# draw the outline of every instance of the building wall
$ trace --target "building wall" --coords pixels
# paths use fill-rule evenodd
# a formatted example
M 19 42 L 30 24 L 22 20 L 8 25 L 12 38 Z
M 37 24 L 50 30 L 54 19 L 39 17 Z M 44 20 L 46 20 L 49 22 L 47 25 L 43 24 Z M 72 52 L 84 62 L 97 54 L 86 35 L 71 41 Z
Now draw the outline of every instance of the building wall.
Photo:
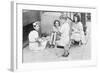
M 31 30 L 32 32 L 33 28 L 32 23 L 36 21 L 40 21 L 40 11 L 35 11 L 37 10 L 33 11 L 35 10 L 23 10 L 23 47 L 28 44 L 28 36 Z
M 41 13 L 41 32 L 44 33 L 50 33 L 51 30 L 54 22 L 54 20 L 59 20 L 59 18 L 61 14 L 60 12 L 45 12 Z
M 25 26 L 29 24 L 38 20 L 40 20 L 40 11 L 32 10 L 23 10 L 23 26 Z

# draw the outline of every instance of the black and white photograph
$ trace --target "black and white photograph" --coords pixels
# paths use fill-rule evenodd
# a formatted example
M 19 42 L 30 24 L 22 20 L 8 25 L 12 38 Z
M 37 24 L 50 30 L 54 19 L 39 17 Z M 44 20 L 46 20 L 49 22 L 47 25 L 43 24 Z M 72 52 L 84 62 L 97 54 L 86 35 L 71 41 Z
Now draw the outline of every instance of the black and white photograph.
M 36 10 L 22 9 L 22 39 L 23 37 L 22 42 L 22 62 L 25 63 L 43 62 L 47 62 L 70 61 L 86 60 L 90 60 L 91 58 L 91 37 L 90 39 L 91 31 L 90 27 L 91 25 L 91 14 L 90 12 L 86 12 L 70 11 L 56 11 L 40 10 Z
M 13 70 L 28 70 L 33 69 L 31 70 L 38 69 L 44 70 L 48 68 L 49 69 L 61 68 L 74 67 L 87 66 L 96 65 L 96 48 L 93 43 L 94 42 L 90 42 L 95 40 L 92 39 L 95 38 L 93 34 L 95 31 L 93 25 L 96 25 L 96 9 L 92 7 L 80 7 L 70 6 L 64 5 L 66 6 L 60 5 L 49 5 L 41 4 L 25 3 L 15 2 L 14 5 L 14 12 L 11 13 L 14 15 L 12 19 L 13 20 L 12 25 L 12 33 L 13 31 L 12 40 L 13 47 L 12 45 L 12 62 L 11 60 L 12 65 L 13 66 L 11 66 Z M 92 25 L 92 29 L 91 27 Z

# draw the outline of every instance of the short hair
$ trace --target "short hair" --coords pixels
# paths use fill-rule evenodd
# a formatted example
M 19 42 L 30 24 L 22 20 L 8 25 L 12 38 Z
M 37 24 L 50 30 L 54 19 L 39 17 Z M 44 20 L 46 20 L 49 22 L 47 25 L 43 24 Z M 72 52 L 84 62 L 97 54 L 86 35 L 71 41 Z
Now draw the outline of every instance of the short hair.
M 61 19 L 67 20 L 68 17 L 63 15 L 61 15 L 60 18 Z
M 79 15 L 78 14 L 74 14 L 73 18 L 73 22 L 75 22 L 75 17 L 77 17 L 77 22 L 80 22 L 81 20 Z
M 57 21 L 60 27 L 60 21 L 59 20 L 55 20 L 54 23 L 55 28 L 57 26 L 55 25 Z
M 35 27 L 40 24 L 40 21 L 37 21 L 33 23 L 33 27 Z

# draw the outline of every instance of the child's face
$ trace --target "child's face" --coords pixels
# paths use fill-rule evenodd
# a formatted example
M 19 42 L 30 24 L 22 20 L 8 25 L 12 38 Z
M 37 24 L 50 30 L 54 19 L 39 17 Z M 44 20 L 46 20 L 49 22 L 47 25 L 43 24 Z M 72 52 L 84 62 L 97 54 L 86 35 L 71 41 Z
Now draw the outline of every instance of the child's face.
M 56 27 L 59 27 L 59 22 L 57 22 L 55 23 Z
M 77 17 L 74 17 L 75 21 L 76 23 L 77 21 Z
M 40 29 L 39 25 L 37 25 L 33 28 L 37 31 L 39 31 L 39 27 Z

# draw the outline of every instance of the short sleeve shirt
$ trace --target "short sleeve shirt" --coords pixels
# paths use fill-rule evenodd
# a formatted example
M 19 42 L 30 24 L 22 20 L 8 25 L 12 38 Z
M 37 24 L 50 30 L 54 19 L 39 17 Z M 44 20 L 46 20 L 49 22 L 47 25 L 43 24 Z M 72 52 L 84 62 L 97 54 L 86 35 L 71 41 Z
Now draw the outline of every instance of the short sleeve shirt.
M 37 40 L 35 39 L 39 37 L 39 36 L 37 31 L 34 30 L 30 32 L 28 37 L 30 42 L 35 42 Z

